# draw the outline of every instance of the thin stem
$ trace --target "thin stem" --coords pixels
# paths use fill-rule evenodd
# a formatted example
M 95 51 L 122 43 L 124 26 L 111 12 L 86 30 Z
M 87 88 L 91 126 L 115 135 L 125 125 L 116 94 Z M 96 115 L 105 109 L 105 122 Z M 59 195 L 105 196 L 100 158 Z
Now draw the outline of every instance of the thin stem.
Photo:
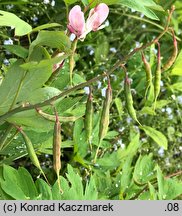
M 175 173 L 173 173 L 165 177 L 165 179 L 167 179 L 173 177 L 179 176 L 182 175 L 182 170 L 180 171 L 179 171 Z
M 0 145 L 0 150 L 2 150 L 5 145 L 6 142 L 8 138 L 8 136 L 12 129 L 14 128 L 12 124 L 10 124 L 6 130 L 4 135 L 1 140 Z
M 73 84 L 73 71 L 75 66 L 75 62 L 74 57 L 77 45 L 78 38 L 75 38 L 74 42 L 73 40 L 72 49 L 72 53 L 70 57 L 70 63 L 69 61 L 70 65 L 70 86 L 74 85 Z
M 31 40 L 30 35 L 29 33 L 27 36 L 28 37 L 29 45 L 31 44 Z
M 148 23 L 152 25 L 157 27 L 158 28 L 162 30 L 165 30 L 163 29 L 167 27 L 164 27 L 150 20 L 146 19 L 142 17 L 143 18 L 133 15 L 124 13 L 115 11 L 114 9 L 113 12 L 113 13 L 124 16 L 130 17 L 137 20 Z M 167 30 L 167 31 L 166 33 L 172 36 L 171 32 Z M 178 41 L 182 41 L 181 40 L 180 38 L 176 36 L 176 38 Z M 168 21 L 170 22 L 169 18 L 167 21 L 168 23 Z M 171 16 L 170 14 L 170 18 L 171 20 Z M 173 11 L 172 12 L 173 14 Z
M 99 142 L 98 146 L 96 150 L 95 156 L 93 162 L 95 165 L 98 155 L 101 144 L 102 140 L 103 139 L 99 140 Z
M 64 1 L 65 2 L 66 10 L 66 14 L 67 22 L 69 22 L 69 18 L 68 20 L 69 15 L 69 11 L 68 4 Z
M 10 138 L 5 144 L 4 144 L 2 149 L 4 150 L 13 140 L 15 137 L 15 135 L 16 137 L 19 132 L 18 129 Z
M 20 81 L 19 85 L 14 98 L 12 103 L 9 109 L 9 111 L 12 109 L 15 104 L 21 89 L 23 82 L 24 79 L 26 75 L 26 72 L 25 74 Z
M 8 112 L 1 116 L 0 117 L 0 122 L 5 120 L 7 118 L 19 112 L 25 111 L 38 108 L 43 107 L 52 103 L 53 103 L 60 98 L 68 95 L 72 92 L 82 88 L 91 84 L 92 83 L 97 81 L 101 79 L 107 75 L 105 74 L 109 75 L 111 74 L 119 67 L 129 59 L 136 53 L 140 51 L 145 49 L 155 43 L 167 32 L 169 23 L 168 25 L 167 23 L 166 26 L 164 30 L 154 39 L 150 42 L 146 43 L 146 44 L 134 49 L 133 51 L 132 51 L 122 59 L 118 60 L 111 69 L 102 74 L 87 81 L 77 85 L 71 88 L 66 90 L 58 95 L 51 98 L 43 102 L 32 105 L 28 104 L 24 104 Z M 169 18 L 168 21 L 169 22 L 170 22 Z

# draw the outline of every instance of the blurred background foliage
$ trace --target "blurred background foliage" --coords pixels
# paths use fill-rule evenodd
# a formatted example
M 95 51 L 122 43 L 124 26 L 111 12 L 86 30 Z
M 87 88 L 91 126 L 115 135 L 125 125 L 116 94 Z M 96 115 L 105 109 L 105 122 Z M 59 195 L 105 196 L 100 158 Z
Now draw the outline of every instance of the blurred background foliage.
M 110 13 L 105 28 L 97 33 L 93 32 L 88 35 L 84 42 L 78 42 L 77 53 L 77 60 L 75 70 L 75 84 L 92 78 L 111 68 L 118 59 L 121 59 L 137 46 L 150 41 L 160 33 L 165 25 L 166 21 L 165 12 L 156 12 L 160 20 L 153 20 L 148 18 L 140 13 L 123 6 L 113 5 L 110 8 Z M 141 58 L 141 53 L 136 53 L 126 64 L 127 70 L 132 81 L 132 90 L 134 101 L 134 105 L 137 111 L 139 120 L 144 125 L 148 125 L 162 132 L 168 138 L 168 149 L 166 150 L 159 146 L 142 131 L 140 131 L 140 138 L 141 146 L 138 151 L 136 156 L 136 160 L 139 155 L 146 155 L 153 154 L 153 158 L 160 166 L 165 176 L 178 172 L 182 169 L 182 98 L 181 91 L 176 91 L 169 87 L 177 82 L 182 82 L 182 76 L 170 76 L 170 70 L 162 74 L 161 89 L 158 106 L 155 116 L 146 110 L 142 110 L 143 106 L 142 100 L 144 96 L 145 76 L 144 68 Z M 104 142 L 105 148 L 104 154 L 113 153 L 105 159 L 113 160 L 117 159 L 113 152 L 120 148 L 126 148 L 139 131 L 138 125 L 131 119 L 126 111 L 123 86 L 124 74 L 122 70 L 118 69 L 111 76 L 111 82 L 113 93 L 113 102 L 110 115 L 110 131 Z M 64 1 L 60 0 L 13 0 L 0 0 L 0 10 L 3 10 L 14 13 L 22 19 L 29 23 L 33 28 L 43 24 L 56 22 L 62 25 L 56 29 L 62 30 L 66 30 L 67 22 L 67 13 L 73 5 L 66 7 Z M 83 123 L 81 120 L 75 124 L 64 124 L 63 127 L 63 168 L 61 172 L 63 173 L 67 163 L 75 164 L 79 162 L 79 169 L 83 176 L 87 177 L 84 165 L 74 157 L 72 136 L 76 140 Z M 31 165 L 28 158 L 24 157 L 20 159 L 17 159 L 27 154 L 22 144 L 23 140 L 20 136 L 17 136 L 9 147 L 5 149 L 1 158 L 3 158 L 3 163 L 11 164 L 15 167 L 21 165 L 29 169 L 33 175 L 37 176 L 36 169 L 31 170 Z M 27 131 L 39 153 L 39 159 L 50 179 L 55 177 L 49 168 L 52 167 L 49 148 L 52 131 L 39 133 L 38 138 L 35 131 Z M 159 1 L 155 1 L 162 6 L 165 10 L 169 9 L 173 3 L 176 7 L 172 20 L 172 24 L 178 39 L 179 51 L 181 47 L 182 23 L 182 2 L 179 0 Z M 93 83 L 95 119 L 95 125 L 97 124 L 97 120 L 104 96 L 107 83 L 106 81 Z M 167 33 L 160 41 L 161 47 L 162 63 L 166 61 L 172 52 L 173 48 L 173 44 L 171 35 Z M 0 39 L 0 49 L 3 50 L 3 44 L 8 40 L 13 39 L 13 31 L 9 28 L 1 28 Z M 0 61 L 2 64 L 1 73 L 6 73 L 6 61 L 13 57 L 6 52 L 0 52 Z M 151 64 L 156 61 L 156 50 L 154 46 L 144 51 L 148 59 L 150 58 Z M 61 90 L 67 85 L 66 80 L 59 82 L 59 78 L 52 86 L 55 86 Z M 21 44 L 25 47 L 29 46 L 27 37 L 21 37 Z M 83 157 L 90 158 L 85 152 L 87 147 L 78 146 L 78 148 L 82 148 L 81 153 Z M 105 175 L 98 172 L 96 168 L 95 173 L 101 178 Z M 66 62 L 62 74 L 69 69 Z M 107 164 L 107 160 L 102 160 L 99 165 Z M 116 160 L 114 167 L 106 167 L 106 170 L 111 169 L 118 165 Z M 85 97 L 80 97 L 81 102 L 85 101 Z M 112 173 L 107 172 L 106 174 L 108 178 Z M 85 94 L 81 91 L 76 94 L 84 95 Z M 1 125 L 1 131 L 7 125 Z M 14 155 L 15 150 L 18 149 L 18 154 Z M 32 40 L 37 36 L 32 34 Z M 152 68 L 155 69 L 155 63 Z

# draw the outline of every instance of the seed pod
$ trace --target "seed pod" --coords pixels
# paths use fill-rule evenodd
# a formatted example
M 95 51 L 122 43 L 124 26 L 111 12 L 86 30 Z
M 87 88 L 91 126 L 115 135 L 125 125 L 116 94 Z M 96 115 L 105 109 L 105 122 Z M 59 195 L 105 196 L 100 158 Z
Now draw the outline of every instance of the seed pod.
M 93 100 L 92 96 L 91 87 L 90 90 L 87 101 L 86 105 L 85 118 L 85 124 L 86 138 L 90 145 L 91 150 L 92 149 L 91 142 L 92 135 L 93 123 Z
M 61 145 L 61 127 L 58 116 L 57 111 L 56 114 L 56 119 L 54 127 L 53 142 L 53 168 L 55 171 L 57 175 L 59 189 L 61 190 L 60 185 L 60 181 L 59 174 L 61 167 L 61 153 L 60 149 Z
M 171 56 L 165 64 L 162 69 L 162 71 L 166 71 L 167 70 L 172 66 L 176 59 L 178 52 L 178 50 L 177 41 L 173 30 L 171 29 L 173 36 L 173 46 L 174 44 L 173 52 Z
M 99 142 L 94 159 L 94 163 L 96 163 L 97 156 L 99 151 L 100 146 L 103 139 L 107 133 L 109 124 L 109 113 L 110 107 L 112 100 L 112 91 L 109 78 L 108 76 L 108 86 L 106 90 L 106 96 L 103 104 L 101 116 L 99 128 Z
M 39 114 L 44 118 L 50 121 L 56 122 L 54 121 L 56 121 L 56 117 L 55 115 L 51 115 L 44 112 L 40 109 L 36 109 L 37 113 Z M 79 117 L 71 116 L 59 116 L 58 118 L 60 122 L 72 122 L 76 121 Z
M 100 123 L 99 128 L 99 140 L 102 140 L 105 136 L 107 134 L 109 123 L 109 115 L 110 105 L 112 101 L 112 91 L 110 83 L 110 81 L 108 78 L 108 86 L 106 90 L 106 97 L 104 101 L 102 110 Z
M 154 99 L 155 97 L 154 102 L 154 109 L 155 111 L 156 102 L 160 92 L 160 88 L 161 74 L 161 65 L 160 50 L 160 45 L 161 44 L 157 43 L 158 45 L 158 49 L 157 62 L 157 66 L 154 77 Z
M 152 82 L 152 74 L 150 65 L 145 56 L 143 52 L 142 53 L 142 60 L 144 64 L 146 75 L 146 87 L 145 96 L 147 94 L 148 90 L 149 89 Z
M 126 75 L 124 85 L 125 96 L 126 100 L 126 107 L 128 111 L 128 112 L 132 119 L 136 121 L 137 123 L 141 125 L 137 118 L 136 112 L 133 106 L 133 99 L 132 97 L 130 85 L 131 85 L 130 81 L 127 75 L 126 73 Z
M 21 133 L 25 142 L 27 151 L 30 158 L 30 159 L 35 166 L 39 169 L 48 183 L 49 183 L 40 165 L 37 155 L 36 156 L 35 150 L 31 141 L 29 138 L 25 133 L 25 132 L 19 129 L 19 130 Z

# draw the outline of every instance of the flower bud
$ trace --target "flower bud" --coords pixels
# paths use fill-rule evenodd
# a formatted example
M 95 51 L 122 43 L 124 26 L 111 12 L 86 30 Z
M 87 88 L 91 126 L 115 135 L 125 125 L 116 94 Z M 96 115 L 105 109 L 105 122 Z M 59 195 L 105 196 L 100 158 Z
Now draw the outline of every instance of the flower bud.
M 94 8 L 90 10 L 89 16 L 86 22 L 86 28 L 95 31 L 99 30 L 101 28 L 101 24 L 105 21 L 108 16 L 109 12 L 109 9 L 107 5 L 103 3 L 102 3 L 98 5 Z
M 81 10 L 81 7 L 77 5 L 75 6 L 70 10 L 69 15 L 69 22 L 68 26 L 67 26 L 71 33 L 73 33 L 78 37 L 80 37 L 83 33 L 85 29 L 85 23 L 84 14 Z

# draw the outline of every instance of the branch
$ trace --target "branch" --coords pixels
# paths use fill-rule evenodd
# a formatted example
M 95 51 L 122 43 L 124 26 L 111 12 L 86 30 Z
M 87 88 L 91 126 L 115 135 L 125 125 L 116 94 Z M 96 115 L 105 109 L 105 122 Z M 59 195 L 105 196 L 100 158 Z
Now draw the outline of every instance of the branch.
M 15 114 L 21 112 L 29 110 L 35 109 L 49 105 L 53 103 L 60 98 L 68 95 L 72 92 L 82 88 L 86 86 L 88 86 L 97 81 L 101 79 L 106 76 L 108 76 L 111 74 L 119 67 L 123 64 L 129 59 L 136 53 L 149 47 L 153 44 L 159 41 L 162 36 L 168 31 L 168 29 L 173 11 L 174 11 L 174 7 L 172 7 L 168 17 L 166 25 L 163 31 L 154 39 L 152 41 L 145 44 L 141 46 L 136 48 L 127 55 L 122 59 L 117 61 L 111 69 L 98 76 L 91 79 L 87 81 L 77 85 L 67 90 L 66 90 L 58 95 L 51 98 L 43 102 L 32 105 L 27 103 L 20 106 L 14 109 L 13 109 L 6 113 L 0 116 L 0 122 L 1 122 Z

